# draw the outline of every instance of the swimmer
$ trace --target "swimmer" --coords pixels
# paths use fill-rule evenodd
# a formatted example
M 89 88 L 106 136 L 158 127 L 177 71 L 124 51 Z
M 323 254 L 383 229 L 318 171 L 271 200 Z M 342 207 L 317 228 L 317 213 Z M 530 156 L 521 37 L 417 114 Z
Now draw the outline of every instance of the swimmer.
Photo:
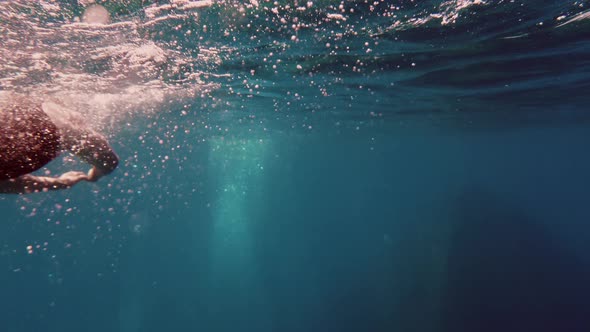
M 49 116 L 40 104 L 22 100 L 14 100 L 0 105 L 0 193 L 13 193 L 18 194 L 40 192 L 51 190 L 66 189 L 82 181 L 94 182 L 115 170 L 120 161 L 104 137 L 87 128 L 75 125 L 67 121 L 57 121 Z M 87 173 L 75 171 L 67 172 L 57 177 L 39 176 L 28 174 L 41 168 L 59 155 L 63 151 L 69 151 L 93 167 Z

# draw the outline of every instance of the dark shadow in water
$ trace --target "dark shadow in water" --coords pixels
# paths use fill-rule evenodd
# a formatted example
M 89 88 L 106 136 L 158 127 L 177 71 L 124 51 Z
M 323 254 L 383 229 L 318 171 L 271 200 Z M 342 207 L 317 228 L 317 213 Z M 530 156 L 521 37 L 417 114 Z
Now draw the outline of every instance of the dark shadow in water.
M 501 198 L 479 190 L 467 190 L 457 199 L 453 217 L 454 225 L 450 240 L 446 290 L 443 296 L 443 331 L 586 331 L 590 325 L 590 267 L 585 266 L 572 255 L 567 253 L 545 225 L 531 218 L 517 206 L 509 205 Z

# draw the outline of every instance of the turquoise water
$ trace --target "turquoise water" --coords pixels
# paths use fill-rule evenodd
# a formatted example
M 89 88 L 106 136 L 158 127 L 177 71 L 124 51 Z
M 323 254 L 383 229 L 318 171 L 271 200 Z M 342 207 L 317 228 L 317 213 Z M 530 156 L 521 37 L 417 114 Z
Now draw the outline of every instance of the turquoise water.
M 0 195 L 0 322 L 2 331 L 454 331 L 586 331 L 590 323 L 590 236 L 588 199 L 590 130 L 587 112 L 590 60 L 588 1 L 460 1 L 436 2 L 384 1 L 247 2 L 183 2 L 101 1 L 112 17 L 108 26 L 77 23 L 86 7 L 70 0 L 36 6 L 21 2 L 5 2 L 0 19 L 0 98 L 11 92 L 59 101 L 106 135 L 122 160 L 116 172 L 94 184 L 82 183 L 67 191 L 22 196 Z M 84 169 L 88 166 L 66 155 L 49 164 L 44 172 Z

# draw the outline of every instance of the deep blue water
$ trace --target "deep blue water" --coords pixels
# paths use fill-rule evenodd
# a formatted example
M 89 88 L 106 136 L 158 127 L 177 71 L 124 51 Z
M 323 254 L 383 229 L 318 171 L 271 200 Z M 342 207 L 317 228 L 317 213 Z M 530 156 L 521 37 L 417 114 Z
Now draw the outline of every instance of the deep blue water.
M 377 1 L 375 5 L 361 1 L 342 1 L 345 20 L 326 19 L 328 14 L 341 13 L 340 2 L 316 1 L 307 10 L 296 10 L 307 3 L 283 2 L 275 14 L 267 1 L 257 7 L 222 1 L 196 10 L 199 20 L 169 18 L 160 23 L 141 27 L 142 38 L 194 58 L 207 47 L 219 51 L 219 62 L 199 62 L 203 81 L 214 86 L 205 93 L 157 104 L 155 113 L 130 115 L 108 135 L 122 162 L 114 174 L 93 184 L 81 183 L 68 191 L 0 197 L 0 331 L 121 332 L 184 331 L 587 331 L 590 327 L 590 195 L 589 119 L 590 55 L 588 1 L 458 1 L 445 2 Z M 147 2 L 102 1 L 115 22 L 146 21 Z M 40 22 L 66 23 L 85 10 L 73 1 L 61 1 L 61 16 L 40 16 Z M 98 62 L 84 68 L 99 79 L 107 72 Z M 69 169 L 60 158 L 47 167 L 53 170 Z M 167 72 L 158 79 L 173 85 L 176 73 Z M 0 91 L 25 89 L 3 83 Z M 455 21 L 443 24 L 440 18 L 455 14 Z M 0 33 L 12 23 L 0 21 Z

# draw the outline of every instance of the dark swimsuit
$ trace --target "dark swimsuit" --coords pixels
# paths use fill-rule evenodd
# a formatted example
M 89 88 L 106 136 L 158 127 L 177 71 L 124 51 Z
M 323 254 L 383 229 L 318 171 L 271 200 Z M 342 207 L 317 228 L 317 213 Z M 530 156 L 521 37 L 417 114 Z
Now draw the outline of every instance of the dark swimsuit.
M 60 137 L 58 129 L 39 106 L 27 105 L 9 105 L 5 108 L 0 108 L 0 181 L 16 178 L 39 169 L 48 163 L 60 153 Z

